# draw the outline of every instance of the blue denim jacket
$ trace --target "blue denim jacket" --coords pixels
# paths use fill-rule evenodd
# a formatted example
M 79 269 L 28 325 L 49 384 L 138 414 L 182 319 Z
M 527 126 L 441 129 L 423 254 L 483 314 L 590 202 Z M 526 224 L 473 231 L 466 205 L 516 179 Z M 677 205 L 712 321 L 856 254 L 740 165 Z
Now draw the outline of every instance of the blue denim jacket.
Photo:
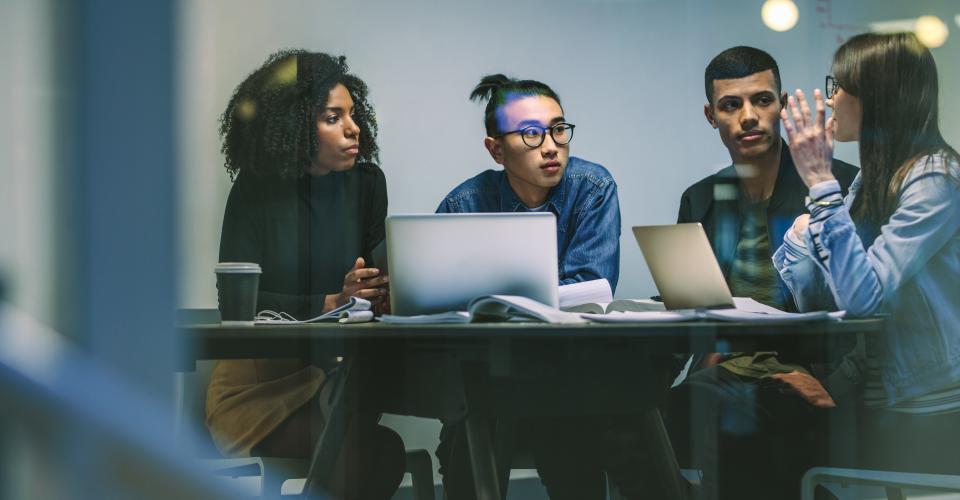
M 801 310 L 820 308 L 832 297 L 838 307 L 857 317 L 883 312 L 890 313 L 880 343 L 879 353 L 887 404 L 892 405 L 960 382 L 960 184 L 960 166 L 941 155 L 930 155 L 917 161 L 899 189 L 899 205 L 869 248 L 861 241 L 848 210 L 861 185 L 859 174 L 842 205 L 835 208 L 823 222 L 818 238 L 829 256 L 825 262 L 807 250 L 815 247 L 809 231 L 803 244 L 789 235 L 773 257 L 774 264 L 798 301 Z M 811 188 L 812 199 L 837 187 L 825 182 Z M 948 167 L 953 178 L 946 175 Z
M 620 230 L 621 225 L 616 183 L 610 173 L 602 166 L 574 157 L 570 157 L 560 183 L 553 189 L 547 202 L 547 209 L 555 215 L 557 220 L 557 231 L 559 282 L 563 284 L 606 278 L 612 289 L 616 289 L 619 274 Z M 525 207 L 512 190 L 503 170 L 487 170 L 465 181 L 450 192 L 437 209 L 437 213 L 516 212 L 527 211 Z

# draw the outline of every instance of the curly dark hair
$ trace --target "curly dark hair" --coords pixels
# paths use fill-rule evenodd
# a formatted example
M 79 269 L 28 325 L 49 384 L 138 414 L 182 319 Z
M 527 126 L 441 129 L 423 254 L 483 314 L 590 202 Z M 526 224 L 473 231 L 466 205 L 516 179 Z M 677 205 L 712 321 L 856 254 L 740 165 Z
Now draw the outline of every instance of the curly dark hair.
M 331 88 L 341 83 L 346 87 L 354 103 L 354 120 L 360 130 L 360 142 L 357 163 L 378 163 L 377 127 L 374 109 L 367 100 L 368 90 L 365 82 L 348 72 L 346 58 L 301 50 L 282 50 L 270 56 L 262 66 L 251 74 L 235 89 L 227 107 L 220 119 L 221 152 L 226 156 L 224 165 L 233 180 L 240 171 L 291 179 L 305 175 L 305 168 L 312 164 L 319 147 L 316 125 L 318 114 L 325 108 Z

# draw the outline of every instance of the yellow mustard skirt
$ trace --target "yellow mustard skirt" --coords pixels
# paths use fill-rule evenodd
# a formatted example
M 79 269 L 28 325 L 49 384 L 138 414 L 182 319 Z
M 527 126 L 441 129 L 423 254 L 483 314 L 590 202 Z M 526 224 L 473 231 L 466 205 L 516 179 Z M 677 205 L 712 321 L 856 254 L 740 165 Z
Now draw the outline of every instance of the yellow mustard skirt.
M 206 402 L 206 424 L 217 447 L 225 457 L 250 457 L 251 450 L 295 412 L 314 398 L 325 380 L 325 374 L 320 368 L 295 359 L 274 359 L 268 360 L 249 359 L 245 360 L 222 360 L 215 363 L 208 388 Z

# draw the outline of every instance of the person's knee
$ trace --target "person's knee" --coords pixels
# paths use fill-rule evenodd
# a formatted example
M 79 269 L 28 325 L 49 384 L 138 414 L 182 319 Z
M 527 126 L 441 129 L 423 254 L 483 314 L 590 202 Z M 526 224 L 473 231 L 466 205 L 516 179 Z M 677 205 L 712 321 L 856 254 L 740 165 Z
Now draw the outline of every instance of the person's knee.
M 391 429 L 378 424 L 375 429 L 376 440 L 382 466 L 389 472 L 394 473 L 402 478 L 405 468 L 405 446 L 401 438 L 398 433 Z
M 351 474 L 344 497 L 351 499 L 390 499 L 398 488 L 405 472 L 405 450 L 403 442 L 399 435 L 391 429 L 380 425 L 376 425 L 369 429 L 368 439 L 362 439 L 362 446 L 368 447 L 369 453 L 364 453 L 358 470 Z M 373 477 L 362 478 L 363 475 L 373 473 Z

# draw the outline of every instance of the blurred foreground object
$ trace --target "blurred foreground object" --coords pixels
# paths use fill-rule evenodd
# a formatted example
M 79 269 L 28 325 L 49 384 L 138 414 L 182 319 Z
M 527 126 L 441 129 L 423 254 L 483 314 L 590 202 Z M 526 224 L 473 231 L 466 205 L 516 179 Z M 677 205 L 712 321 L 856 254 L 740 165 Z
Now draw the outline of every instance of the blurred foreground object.
M 172 426 L 164 407 L 133 388 L 115 373 L 93 362 L 71 345 L 60 335 L 6 303 L 0 302 L 0 414 L 0 433 L 0 461 L 3 481 L 0 485 L 0 498 L 104 499 L 109 498 L 166 499 L 198 499 L 241 498 L 244 494 L 227 488 L 204 475 L 195 462 L 179 454 L 170 438 Z

